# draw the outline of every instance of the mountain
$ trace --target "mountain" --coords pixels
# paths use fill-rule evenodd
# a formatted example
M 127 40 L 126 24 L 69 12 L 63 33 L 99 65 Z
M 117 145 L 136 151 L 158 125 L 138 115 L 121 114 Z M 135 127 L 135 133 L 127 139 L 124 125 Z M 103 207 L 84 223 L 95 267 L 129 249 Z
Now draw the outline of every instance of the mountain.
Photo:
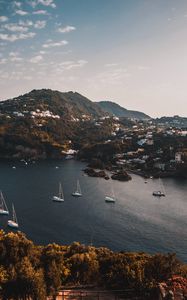
M 86 145 L 95 144 L 109 140 L 116 135 L 116 131 L 119 126 L 118 121 L 113 118 L 115 106 L 116 115 L 121 116 L 125 115 L 119 111 L 126 112 L 126 116 L 138 118 L 138 116 L 144 118 L 149 117 L 137 111 L 136 115 L 114 103 L 112 103 L 113 110 L 107 112 L 101 105 L 88 99 L 80 94 L 72 91 L 64 93 L 47 89 L 33 90 L 28 93 L 12 99 L 5 100 L 0 102 L 0 158 L 4 158 L 25 159 L 30 158 L 34 159 L 57 158 L 61 158 L 63 153 L 71 149 L 80 149 Z M 122 128 L 125 124 L 121 123 Z
M 64 93 L 57 91 L 53 91 L 49 89 L 43 89 L 39 90 L 34 90 L 24 95 L 11 99 L 0 102 L 0 113 L 7 112 L 11 113 L 14 112 L 18 112 L 24 114 L 30 113 L 34 110 L 43 111 L 47 111 L 47 110 L 51 112 L 55 115 L 69 119 L 84 118 L 92 118 L 97 117 L 95 118 L 101 117 L 105 115 L 104 111 L 93 102 L 78 93 L 74 92 L 68 92 Z
M 63 93 L 46 89 L 34 90 L 24 95 L 11 99 L 0 102 L 0 158 L 13 158 L 20 159 L 30 157 L 34 159 L 56 158 L 61 157 L 63 152 L 71 148 L 79 149 L 81 145 L 102 141 L 110 137 L 113 130 L 113 122 L 112 118 L 105 118 L 106 113 L 95 103 L 77 93 L 71 92 Z M 101 123 L 96 123 L 98 119 Z
M 150 119 L 150 117 L 144 113 L 142 112 L 130 110 L 128 110 L 122 107 L 114 102 L 108 101 L 99 101 L 101 102 L 97 102 L 98 106 L 103 110 L 108 113 L 116 116 L 117 117 L 121 117 L 132 118 L 142 120 Z

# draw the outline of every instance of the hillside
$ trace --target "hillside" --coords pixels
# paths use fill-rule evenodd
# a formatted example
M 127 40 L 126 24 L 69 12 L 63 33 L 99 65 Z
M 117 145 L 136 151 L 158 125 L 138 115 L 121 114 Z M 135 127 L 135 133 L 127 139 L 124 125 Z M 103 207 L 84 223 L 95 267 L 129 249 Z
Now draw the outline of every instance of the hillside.
M 158 299 L 159 284 L 162 284 L 166 295 L 165 299 L 172 299 L 168 295 L 168 289 L 172 290 L 179 295 L 184 295 L 184 298 L 174 298 L 177 299 L 186 299 L 187 285 L 186 277 L 187 273 L 186 265 L 179 261 L 174 254 L 157 254 L 151 255 L 146 253 L 126 252 L 114 252 L 107 248 L 102 247 L 97 248 L 90 245 L 86 246 L 76 242 L 70 245 L 59 245 L 54 243 L 44 246 L 38 246 L 26 238 L 24 234 L 20 232 L 7 234 L 0 230 L 0 248 L 2 249 L 0 253 L 0 295 L 1 299 L 30 299 L 37 300 L 56 299 L 56 293 L 62 286 L 68 289 L 72 286 L 79 288 L 82 286 L 98 287 L 99 290 L 105 289 L 112 290 L 125 290 L 124 299 L 145 299 L 149 300 Z M 85 297 L 83 299 L 94 299 Z
M 46 89 L 34 90 L 24 95 L 15 98 L 0 102 L 0 158 L 10 158 L 17 159 L 30 157 L 34 159 L 41 158 L 60 158 L 63 151 L 73 148 L 75 149 L 80 147 L 80 144 L 84 144 L 92 142 L 99 142 L 111 135 L 113 123 L 112 118 L 105 117 L 106 113 L 95 103 L 77 93 L 71 92 L 63 93 Z M 98 120 L 101 124 L 97 123 Z
M 58 115 L 65 118 L 73 120 L 77 118 L 87 118 L 87 119 L 96 117 L 97 118 L 105 115 L 102 109 L 93 102 L 78 93 L 74 92 L 68 92 L 64 93 L 57 91 L 53 91 L 49 89 L 43 89 L 39 90 L 34 90 L 24 95 L 11 99 L 0 102 L 0 113 L 10 113 L 15 112 L 19 112 L 25 115 L 33 110 L 39 110 L 44 111 L 48 110 L 54 114 L 54 115 Z
M 114 115 L 117 117 L 122 117 L 138 119 L 143 120 L 149 119 L 151 118 L 147 115 L 143 113 L 138 111 L 128 110 L 113 102 L 107 101 L 99 101 L 101 102 L 97 102 L 98 106 L 107 113 Z
M 160 118 L 157 118 L 154 120 L 155 124 L 165 124 L 163 125 L 170 127 L 168 126 L 172 126 L 176 128 L 187 128 L 187 117 L 181 117 L 177 115 L 176 115 L 172 117 L 168 117 L 164 116 Z

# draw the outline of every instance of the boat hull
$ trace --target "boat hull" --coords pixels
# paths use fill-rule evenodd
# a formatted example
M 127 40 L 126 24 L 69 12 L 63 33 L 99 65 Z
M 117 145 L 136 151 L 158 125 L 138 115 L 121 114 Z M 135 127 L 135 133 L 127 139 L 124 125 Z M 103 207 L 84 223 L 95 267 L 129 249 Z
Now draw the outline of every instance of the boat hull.
M 156 197 L 165 197 L 165 194 L 164 193 L 159 191 L 155 191 L 155 193 L 154 191 L 152 195 Z
M 116 200 L 114 198 L 106 196 L 105 198 L 105 202 L 110 203 L 115 203 Z
M 19 227 L 19 225 L 15 222 L 11 220 L 8 220 L 8 226 L 12 228 L 16 228 L 15 229 Z
M 81 197 L 83 195 L 81 193 L 75 192 L 71 194 L 73 195 L 71 196 L 77 197 Z
M 64 202 L 64 199 L 56 196 L 55 197 L 54 195 L 52 200 L 55 202 Z
M 0 215 L 9 215 L 9 212 L 5 210 L 0 209 Z

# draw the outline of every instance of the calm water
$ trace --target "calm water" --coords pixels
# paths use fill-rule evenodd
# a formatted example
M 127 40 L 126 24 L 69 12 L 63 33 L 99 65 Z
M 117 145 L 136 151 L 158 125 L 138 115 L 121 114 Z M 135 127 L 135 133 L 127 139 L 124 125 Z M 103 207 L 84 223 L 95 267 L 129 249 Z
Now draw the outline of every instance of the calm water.
M 24 165 L 20 163 L 16 165 L 16 169 L 12 169 L 12 163 L 0 163 L 0 189 L 2 190 L 8 206 L 10 209 L 12 201 L 14 203 L 21 231 L 25 233 L 27 237 L 40 244 L 46 244 L 52 242 L 67 244 L 77 241 L 86 244 L 92 243 L 96 246 L 107 246 L 114 250 L 157 252 L 176 252 L 179 258 L 187 262 L 187 181 L 179 181 L 172 179 L 166 179 L 163 181 L 167 197 L 159 199 L 152 196 L 152 191 L 158 188 L 158 180 L 148 180 L 147 185 L 140 176 L 133 175 L 133 180 L 129 182 L 120 182 L 95 178 L 84 176 L 82 170 L 86 166 L 82 163 L 71 160 L 63 162 L 46 162 Z M 65 199 L 65 203 L 55 203 L 51 201 L 52 196 L 57 194 L 59 181 L 63 184 Z M 78 177 L 82 188 L 83 198 L 73 198 L 70 194 L 74 191 Z M 112 184 L 117 200 L 115 204 L 107 204 L 104 200 L 105 195 L 111 194 Z M 7 230 L 7 217 L 0 215 L 0 227 Z M 59 169 L 54 168 L 58 165 Z

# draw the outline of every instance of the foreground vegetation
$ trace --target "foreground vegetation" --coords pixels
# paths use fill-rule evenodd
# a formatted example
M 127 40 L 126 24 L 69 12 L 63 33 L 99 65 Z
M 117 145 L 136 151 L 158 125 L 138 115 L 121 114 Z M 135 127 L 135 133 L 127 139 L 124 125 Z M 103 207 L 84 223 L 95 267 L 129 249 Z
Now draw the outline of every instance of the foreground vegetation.
M 187 278 L 187 266 L 178 261 L 174 253 L 165 255 L 161 254 L 151 255 L 143 253 L 123 253 L 125 252 L 116 253 L 106 248 L 98 248 L 82 245 L 76 242 L 69 246 L 62 246 L 55 244 L 50 244 L 46 246 L 37 246 L 20 232 L 7 234 L 0 230 L 0 291 L 2 299 L 26 299 L 41 300 L 46 299 L 47 295 L 55 296 L 58 289 L 62 286 L 88 284 L 92 284 L 111 289 L 125 289 L 129 288 L 134 289 L 135 293 L 146 294 L 153 291 L 157 286 L 158 282 L 165 281 L 174 274 L 180 274 Z

